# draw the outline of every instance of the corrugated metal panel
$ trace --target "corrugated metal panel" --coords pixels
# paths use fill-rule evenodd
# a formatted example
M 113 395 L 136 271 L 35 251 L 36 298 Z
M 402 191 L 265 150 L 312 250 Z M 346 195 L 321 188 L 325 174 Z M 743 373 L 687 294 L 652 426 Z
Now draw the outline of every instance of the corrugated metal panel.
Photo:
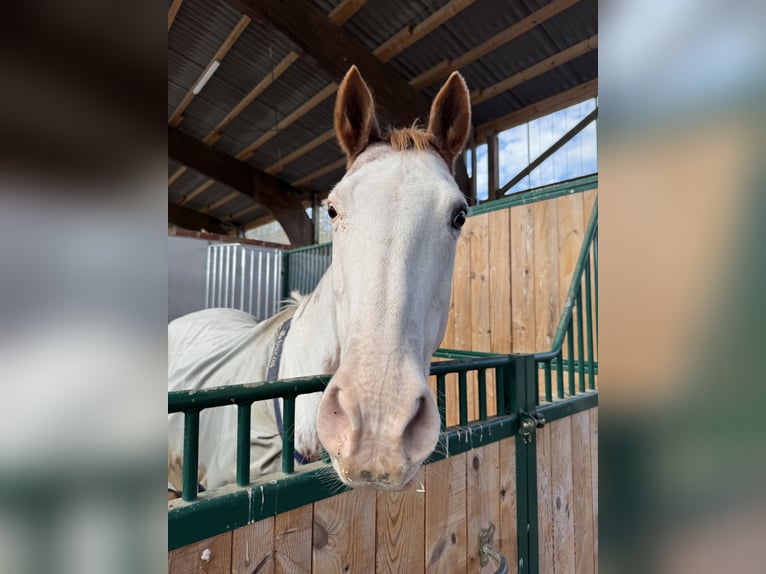
M 285 252 L 287 271 L 285 295 L 289 294 L 296 290 L 303 295 L 312 292 L 331 263 L 332 259 L 332 244 L 324 244 L 311 248 Z
M 240 193 L 237 197 L 219 208 L 209 213 L 209 215 L 220 219 L 229 216 L 253 205 L 257 203 L 250 197 Z M 247 219 L 251 218 L 252 212 L 244 217 Z
M 260 322 L 277 312 L 281 298 L 281 267 L 282 263 L 281 250 L 250 245 L 234 244 L 212 244 L 208 248 L 205 302 L 205 308 L 230 308 L 239 309 L 255 316 Z
M 223 184 L 216 182 L 208 188 L 201 194 L 194 198 L 186 204 L 186 207 L 196 210 L 200 210 L 205 208 L 216 201 L 232 193 L 233 189 Z
M 179 201 L 196 189 L 200 185 L 205 182 L 208 178 L 197 172 L 190 169 L 187 169 L 174 183 L 170 188 L 171 193 L 170 197 L 172 201 Z

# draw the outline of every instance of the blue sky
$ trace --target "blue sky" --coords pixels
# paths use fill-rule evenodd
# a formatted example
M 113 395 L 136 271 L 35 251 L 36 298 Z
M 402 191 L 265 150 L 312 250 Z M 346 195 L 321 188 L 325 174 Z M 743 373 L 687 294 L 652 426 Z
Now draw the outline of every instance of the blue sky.
M 595 98 L 499 133 L 500 186 L 505 184 L 584 117 L 593 110 L 596 104 Z M 512 189 L 512 193 L 597 172 L 596 122 L 593 122 L 568 143 Z M 488 172 L 487 161 L 487 147 L 485 143 L 477 149 L 477 195 L 480 200 L 487 199 Z

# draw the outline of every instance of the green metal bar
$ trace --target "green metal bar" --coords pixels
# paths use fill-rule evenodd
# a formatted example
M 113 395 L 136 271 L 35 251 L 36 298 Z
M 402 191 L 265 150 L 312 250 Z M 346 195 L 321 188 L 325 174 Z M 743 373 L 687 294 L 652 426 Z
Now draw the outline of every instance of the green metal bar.
M 571 396 L 575 395 L 575 382 L 574 377 L 575 369 L 573 368 L 574 356 L 574 330 L 573 323 L 571 316 L 567 330 L 567 345 L 569 365 L 567 370 L 568 376 L 569 393 Z
M 332 242 L 325 242 L 323 243 L 295 248 L 290 250 L 286 250 L 285 253 L 290 254 L 295 254 L 304 252 L 321 250 L 322 248 L 327 247 L 332 245 Z
M 510 414 L 505 408 L 506 382 L 506 368 L 502 367 L 497 367 L 495 370 L 496 408 L 498 417 L 499 416 Z
M 282 461 L 282 472 L 286 474 L 292 474 L 294 471 L 294 462 L 295 464 L 294 454 L 295 402 L 295 398 L 292 397 L 283 399 L 283 438 Z
M 434 353 L 432 357 L 454 359 L 463 359 L 505 356 L 496 353 L 448 349 L 439 348 Z
M 250 482 L 250 437 L 251 415 L 251 402 L 237 404 L 238 413 L 237 434 L 237 453 L 236 464 L 237 484 L 240 486 L 247 486 Z
M 564 370 L 563 363 L 563 354 L 562 350 L 559 350 L 555 360 L 557 361 L 557 398 L 563 399 L 565 395 L 564 390 L 564 379 L 563 374 Z
M 267 400 L 284 397 L 294 397 L 300 394 L 323 391 L 331 377 L 326 375 L 291 379 L 269 382 L 263 382 L 223 386 L 189 391 L 174 391 L 168 393 L 168 413 L 230 405 L 238 402 Z
M 578 289 L 576 301 L 577 315 L 577 343 L 578 347 L 577 351 L 579 363 L 578 365 L 579 385 L 579 392 L 585 392 L 584 349 L 583 321 L 582 296 L 581 290 Z
M 486 374 L 486 369 L 478 369 L 478 390 L 479 412 L 479 419 L 483 421 L 487 419 L 487 411 Z
M 436 383 L 437 391 L 437 405 L 438 407 L 442 430 L 446 429 L 446 385 L 445 383 L 446 375 L 442 374 L 437 375 Z
M 594 360 L 593 343 L 593 318 L 592 301 L 591 282 L 590 259 L 590 254 L 585 267 L 585 301 L 586 309 L 585 313 L 586 317 L 587 333 L 589 387 L 592 391 L 595 387 Z
M 562 401 L 558 401 L 551 404 L 538 407 L 536 411 L 544 416 L 546 423 L 561 419 L 581 411 L 590 409 L 598 406 L 598 391 L 589 391 L 575 397 Z
M 459 400 L 459 425 L 466 425 L 468 421 L 467 406 L 467 388 L 466 371 L 462 369 L 458 372 Z
M 331 459 L 329 455 L 326 450 L 323 447 L 321 450 L 321 459 L 323 463 L 327 464 L 331 464 Z
M 199 443 L 199 411 L 190 411 L 184 413 L 183 467 L 182 472 L 182 499 L 185 501 L 192 501 L 196 499 L 198 488 L 198 465 Z
M 545 399 L 548 403 L 552 401 L 552 392 L 551 369 L 551 360 L 547 360 L 543 362 L 544 367 L 545 385 Z

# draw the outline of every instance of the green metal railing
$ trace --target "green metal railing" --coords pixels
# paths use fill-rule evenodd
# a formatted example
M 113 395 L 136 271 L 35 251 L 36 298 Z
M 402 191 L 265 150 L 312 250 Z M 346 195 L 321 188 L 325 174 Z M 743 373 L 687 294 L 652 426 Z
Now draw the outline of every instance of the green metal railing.
M 538 367 L 543 373 L 545 401 L 549 403 L 596 389 L 597 362 L 598 282 L 598 204 L 596 200 L 584 237 L 582 247 L 579 254 L 550 351 L 534 354 Z M 553 375 L 555 370 L 555 400 Z
M 332 261 L 332 243 L 328 242 L 285 251 L 283 255 L 282 263 L 283 275 L 283 297 L 287 299 L 294 290 L 304 295 L 313 291 L 326 270 Z

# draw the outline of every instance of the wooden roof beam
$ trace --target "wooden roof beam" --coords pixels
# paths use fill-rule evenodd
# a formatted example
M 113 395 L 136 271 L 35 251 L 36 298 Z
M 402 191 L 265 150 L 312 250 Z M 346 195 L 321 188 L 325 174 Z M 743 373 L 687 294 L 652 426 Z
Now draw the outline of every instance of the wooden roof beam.
M 497 133 L 554 112 L 560 110 L 598 95 L 598 79 L 593 79 L 550 97 L 534 103 L 476 127 L 474 138 L 477 146 L 486 141 L 487 135 L 491 132 Z
M 271 211 L 282 226 L 293 244 L 300 245 L 309 245 L 312 239 L 312 225 L 300 203 L 301 192 L 289 184 L 225 153 L 201 142 L 169 126 L 168 131 L 168 153 L 170 157 L 252 198 Z
M 419 90 L 423 89 L 443 78 L 447 77 L 451 72 L 459 69 L 479 59 L 532 29 L 575 4 L 580 0 L 554 0 L 538 10 L 507 28 L 471 50 L 453 60 L 444 60 L 410 81 L 410 85 Z
M 168 11 L 168 26 L 167 30 L 170 31 L 179 10 L 184 0 L 174 0 L 170 7 Z
M 267 20 L 338 81 L 343 78 L 351 64 L 356 64 L 375 95 L 376 102 L 381 108 L 383 119 L 400 124 L 410 124 L 416 117 L 426 117 L 430 106 L 425 97 L 415 90 L 397 73 L 386 66 L 359 42 L 330 19 L 322 10 L 309 0 L 293 0 L 289 2 L 278 0 L 227 0 L 235 7 L 251 17 L 261 17 Z
M 215 218 L 181 206 L 169 201 L 168 204 L 168 223 L 188 229 L 195 230 L 204 230 L 215 233 L 226 235 L 227 231 L 221 221 Z
M 489 87 L 471 92 L 471 104 L 475 105 L 492 98 L 578 57 L 596 49 L 598 45 L 598 35 L 593 36 L 531 66 Z

